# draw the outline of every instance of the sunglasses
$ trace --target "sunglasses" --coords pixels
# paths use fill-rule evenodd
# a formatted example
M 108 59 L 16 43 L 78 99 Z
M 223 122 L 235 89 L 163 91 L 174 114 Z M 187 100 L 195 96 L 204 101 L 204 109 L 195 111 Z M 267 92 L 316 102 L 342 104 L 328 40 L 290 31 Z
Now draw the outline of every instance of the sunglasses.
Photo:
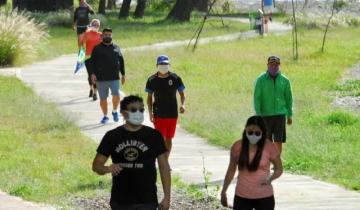
M 144 108 L 136 109 L 138 108 L 133 108 L 129 110 L 127 110 L 133 113 L 138 112 L 136 111 L 140 111 L 142 113 L 146 110 Z
M 261 136 L 262 134 L 262 132 L 260 131 L 247 131 L 248 136 L 249 135 L 251 135 L 255 134 L 255 136 Z

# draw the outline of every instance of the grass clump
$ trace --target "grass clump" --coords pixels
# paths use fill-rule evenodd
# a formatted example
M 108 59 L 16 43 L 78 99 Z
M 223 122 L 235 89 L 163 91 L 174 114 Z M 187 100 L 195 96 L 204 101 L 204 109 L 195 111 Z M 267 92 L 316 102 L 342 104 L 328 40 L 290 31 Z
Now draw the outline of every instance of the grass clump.
M 337 85 L 335 88 L 336 91 L 339 91 L 341 96 L 352 96 L 356 97 L 360 96 L 360 80 L 348 80 L 343 84 Z
M 36 57 L 38 48 L 37 50 L 36 44 L 47 37 L 47 33 L 45 30 L 45 25 L 37 23 L 34 19 L 31 19 L 29 15 L 23 12 L 12 11 L 10 12 L 0 12 L 0 66 L 12 65 L 16 65 L 23 64 L 29 62 Z
M 100 177 L 93 173 L 91 169 L 92 160 L 96 153 L 96 146 L 94 142 L 82 135 L 78 127 L 71 121 L 53 104 L 44 102 L 40 97 L 36 96 L 30 88 L 25 86 L 17 78 L 0 77 L 0 107 L 1 111 L 0 116 L 0 129 L 0 189 L 1 189 L 13 195 L 20 196 L 27 200 L 52 204 L 58 206 L 64 206 L 70 195 L 82 195 L 93 194 L 98 190 L 109 189 L 111 184 L 110 177 Z
M 340 111 L 336 111 L 338 112 L 333 112 L 327 115 L 325 118 L 326 123 L 330 125 L 336 125 L 344 127 L 345 126 L 350 126 L 358 122 L 359 121 L 358 117 L 353 116 L 352 114 Z

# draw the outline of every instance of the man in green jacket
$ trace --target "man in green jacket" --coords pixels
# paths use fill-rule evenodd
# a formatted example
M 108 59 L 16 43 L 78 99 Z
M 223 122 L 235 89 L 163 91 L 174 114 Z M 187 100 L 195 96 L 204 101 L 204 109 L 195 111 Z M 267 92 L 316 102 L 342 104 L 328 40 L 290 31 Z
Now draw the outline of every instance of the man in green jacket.
M 254 99 L 254 105 L 256 114 L 263 117 L 266 123 L 267 129 L 267 134 L 268 138 L 273 140 L 280 153 L 282 152 L 282 143 L 285 143 L 286 139 L 286 120 L 288 125 L 292 125 L 292 102 L 293 104 L 291 85 L 289 79 L 284 75 L 280 71 L 280 58 L 276 56 L 269 56 L 267 66 L 268 67 L 267 71 L 261 74 L 257 79 L 255 84 Z

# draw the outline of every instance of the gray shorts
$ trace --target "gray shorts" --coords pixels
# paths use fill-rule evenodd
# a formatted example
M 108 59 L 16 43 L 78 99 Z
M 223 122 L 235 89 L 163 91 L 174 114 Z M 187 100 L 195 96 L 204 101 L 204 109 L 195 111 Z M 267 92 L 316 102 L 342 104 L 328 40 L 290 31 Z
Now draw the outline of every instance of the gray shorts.
M 118 80 L 112 80 L 110 81 L 96 81 L 96 85 L 98 90 L 100 100 L 102 100 L 107 99 L 107 98 L 109 94 L 109 88 L 111 91 L 112 96 L 119 96 L 120 94 L 120 81 Z
M 285 143 L 286 141 L 286 116 L 284 115 L 278 115 L 276 116 L 264 116 L 263 118 L 265 122 L 267 130 L 267 138 L 268 138 L 275 142 L 281 142 Z

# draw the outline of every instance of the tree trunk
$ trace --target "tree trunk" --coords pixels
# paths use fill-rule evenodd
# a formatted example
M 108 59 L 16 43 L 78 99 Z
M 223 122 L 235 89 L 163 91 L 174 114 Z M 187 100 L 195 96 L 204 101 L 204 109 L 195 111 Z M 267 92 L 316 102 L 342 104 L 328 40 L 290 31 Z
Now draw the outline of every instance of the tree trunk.
M 177 20 L 182 22 L 191 20 L 190 19 L 190 16 L 193 9 L 194 9 L 194 5 L 193 0 L 177 0 L 174 6 L 170 12 L 167 17 L 167 19 L 172 19 Z
M 121 18 L 125 19 L 129 16 L 129 12 L 130 8 L 131 0 L 123 0 L 123 1 L 120 11 L 119 15 L 119 19 L 123 19 Z
M 134 15 L 135 18 L 142 18 L 144 15 L 146 4 L 146 0 L 138 0 L 137 3 L 137 4 Z
M 108 10 L 112 10 L 114 5 L 115 5 L 115 1 L 113 0 L 107 0 L 107 8 Z
M 293 23 L 292 35 L 293 39 L 293 58 L 294 60 L 298 60 L 298 46 L 297 31 L 296 14 L 295 9 L 294 0 L 292 0 L 292 1 Z
M 106 0 L 100 0 L 99 3 L 98 13 L 101 14 L 105 15 L 105 12 Z
M 324 34 L 322 43 L 321 52 L 324 52 L 324 48 L 326 39 L 326 37 L 331 21 L 332 17 L 333 19 L 335 9 L 336 1 L 337 0 L 334 0 L 333 3 L 332 7 L 332 11 L 331 15 L 328 20 L 328 22 L 326 26 Z
M 7 0 L 0 0 L 0 6 L 6 5 L 7 4 Z
M 197 0 L 195 4 L 195 8 L 199 11 L 203 12 L 207 12 L 208 6 L 208 4 L 209 0 Z

